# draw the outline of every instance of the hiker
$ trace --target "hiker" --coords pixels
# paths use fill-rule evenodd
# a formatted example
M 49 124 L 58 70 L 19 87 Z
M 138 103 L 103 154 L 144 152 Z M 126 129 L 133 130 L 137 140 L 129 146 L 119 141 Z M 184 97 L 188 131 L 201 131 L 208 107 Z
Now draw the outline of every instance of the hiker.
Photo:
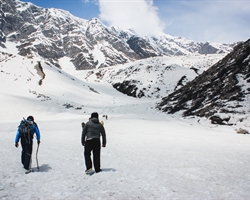
M 102 136 L 102 147 L 106 147 L 106 135 L 104 127 L 99 121 L 99 116 L 97 112 L 95 112 L 91 114 L 91 116 L 90 121 L 87 122 L 84 127 L 82 133 L 82 144 L 84 147 L 84 153 L 86 169 L 86 174 L 90 174 L 94 173 L 92 166 L 91 153 L 93 150 L 93 161 L 96 174 L 97 173 L 101 171 L 102 171 L 100 167 L 100 161 L 101 143 L 100 136 Z
M 32 116 L 28 116 L 28 118 L 21 121 L 16 134 L 15 143 L 15 145 L 18 149 L 19 143 L 19 139 L 21 138 L 22 153 L 21 156 L 21 162 L 23 165 L 26 174 L 31 172 L 31 160 L 32 152 L 33 140 L 34 132 L 36 135 L 37 143 L 39 146 L 40 142 L 40 132 L 37 125 L 34 121 L 34 117 Z M 24 124 L 28 124 L 28 129 L 27 127 L 26 129 Z
M 86 122 L 82 122 L 81 124 L 82 128 L 83 131 L 85 124 L 85 123 Z

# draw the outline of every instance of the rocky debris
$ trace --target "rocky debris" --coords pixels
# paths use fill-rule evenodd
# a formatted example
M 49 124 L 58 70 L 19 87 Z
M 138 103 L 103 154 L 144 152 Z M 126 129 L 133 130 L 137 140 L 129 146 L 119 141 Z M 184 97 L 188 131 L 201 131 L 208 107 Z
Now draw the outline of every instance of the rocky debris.
M 43 82 L 44 78 L 45 80 L 46 75 L 43 70 L 42 66 L 40 62 L 38 62 L 36 66 L 35 64 L 35 69 L 37 70 L 37 74 L 42 78 L 40 79 L 38 84 L 41 86 Z
M 216 115 L 212 116 L 208 119 L 210 119 L 212 124 L 225 125 L 230 125 L 228 123 L 230 119 L 230 117 L 226 118 L 222 118 L 218 116 L 214 116 Z
M 250 134 L 248 133 L 250 132 L 245 129 L 240 128 L 236 130 L 237 134 Z

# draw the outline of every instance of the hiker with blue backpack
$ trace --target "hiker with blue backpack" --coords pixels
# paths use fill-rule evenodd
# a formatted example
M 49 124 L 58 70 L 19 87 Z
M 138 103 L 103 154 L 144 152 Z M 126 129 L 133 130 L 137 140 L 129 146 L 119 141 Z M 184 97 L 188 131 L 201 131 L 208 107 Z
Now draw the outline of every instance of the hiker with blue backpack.
M 37 125 L 34 121 L 34 117 L 32 116 L 30 116 L 26 119 L 24 119 L 21 121 L 16 134 L 15 143 L 15 147 L 17 147 L 18 149 L 19 143 L 20 138 L 21 140 L 22 151 L 21 156 L 21 162 L 23 165 L 26 174 L 31 172 L 31 160 L 33 144 L 33 137 L 35 133 L 36 135 L 37 143 L 39 146 L 40 142 L 40 132 Z
M 102 171 L 100 167 L 100 159 L 101 143 L 100 136 L 102 136 L 102 147 L 106 147 L 106 135 L 104 127 L 100 122 L 98 117 L 100 116 L 97 114 L 99 113 L 95 112 L 91 114 L 91 118 L 90 119 L 86 124 L 82 124 L 83 128 L 82 133 L 82 144 L 84 147 L 84 153 L 86 169 L 85 173 L 91 176 L 94 172 L 98 173 L 98 172 Z M 92 168 L 91 152 L 93 152 L 93 162 L 95 170 L 95 171 Z

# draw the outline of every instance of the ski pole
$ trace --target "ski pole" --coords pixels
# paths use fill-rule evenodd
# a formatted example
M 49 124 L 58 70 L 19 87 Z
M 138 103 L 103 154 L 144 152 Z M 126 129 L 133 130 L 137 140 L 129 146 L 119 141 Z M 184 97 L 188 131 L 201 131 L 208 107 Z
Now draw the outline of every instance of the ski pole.
M 36 156 L 37 168 L 39 170 L 38 157 L 38 151 L 40 143 L 38 143 L 36 152 Z

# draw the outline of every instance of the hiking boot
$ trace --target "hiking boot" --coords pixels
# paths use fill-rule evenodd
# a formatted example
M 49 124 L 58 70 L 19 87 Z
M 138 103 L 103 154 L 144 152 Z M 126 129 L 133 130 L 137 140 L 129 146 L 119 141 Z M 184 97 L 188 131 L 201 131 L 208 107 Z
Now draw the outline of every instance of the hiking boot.
M 27 174 L 33 171 L 31 170 L 33 169 L 25 169 L 25 174 Z
M 100 170 L 95 170 L 96 173 L 98 173 L 102 171 L 102 169 L 98 169 Z
M 87 170 L 84 172 L 88 175 L 90 175 L 94 173 L 93 169 L 91 168 Z

